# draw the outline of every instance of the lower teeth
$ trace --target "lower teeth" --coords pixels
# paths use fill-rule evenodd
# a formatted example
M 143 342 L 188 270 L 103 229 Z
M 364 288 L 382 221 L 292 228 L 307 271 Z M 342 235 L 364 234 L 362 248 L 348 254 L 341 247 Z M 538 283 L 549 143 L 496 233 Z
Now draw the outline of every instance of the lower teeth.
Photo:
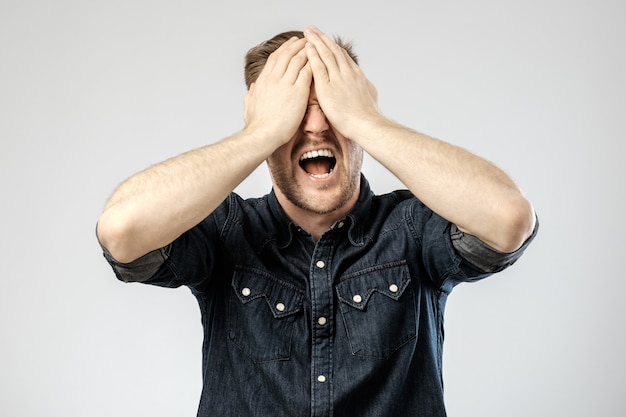
M 332 172 L 332 169 L 330 172 L 323 174 L 308 174 L 310 175 L 314 178 L 319 179 L 323 179 L 329 177 Z

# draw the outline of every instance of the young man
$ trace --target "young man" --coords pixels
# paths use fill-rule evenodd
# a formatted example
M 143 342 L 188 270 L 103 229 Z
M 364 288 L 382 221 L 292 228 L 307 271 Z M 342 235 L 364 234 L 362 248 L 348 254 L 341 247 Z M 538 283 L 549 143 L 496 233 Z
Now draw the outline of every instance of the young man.
M 443 311 L 448 293 L 460 282 L 477 280 L 506 268 L 518 259 L 536 232 L 535 212 L 511 179 L 494 165 L 462 149 L 394 123 L 379 113 L 376 91 L 356 63 L 348 45 L 340 45 L 313 26 L 302 32 L 286 32 L 248 51 L 246 69 L 245 127 L 241 132 L 219 142 L 164 161 L 128 179 L 113 194 L 99 220 L 97 234 L 118 279 L 171 287 L 188 286 L 199 302 L 204 330 L 203 361 L 203 388 L 198 416 L 445 416 L 441 372 Z M 401 179 L 408 189 L 375 197 L 361 173 L 363 149 Z M 231 191 L 263 161 L 267 161 L 273 185 L 271 194 L 245 201 Z

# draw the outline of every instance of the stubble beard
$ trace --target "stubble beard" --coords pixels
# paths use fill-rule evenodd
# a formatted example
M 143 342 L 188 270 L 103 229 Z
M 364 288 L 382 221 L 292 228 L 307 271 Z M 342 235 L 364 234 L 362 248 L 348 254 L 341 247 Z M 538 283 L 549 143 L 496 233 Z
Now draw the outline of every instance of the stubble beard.
M 296 180 L 296 170 L 302 169 L 298 166 L 290 168 L 268 157 L 268 164 L 274 184 L 293 205 L 301 209 L 316 214 L 322 215 L 331 213 L 341 208 L 353 197 L 359 186 L 362 163 L 362 150 L 354 148 L 349 151 L 351 156 L 348 168 L 344 163 L 340 172 L 348 173 L 341 180 L 340 186 L 337 192 L 331 193 L 326 192 L 328 187 L 325 185 L 321 185 L 317 188 L 321 195 L 308 195 Z

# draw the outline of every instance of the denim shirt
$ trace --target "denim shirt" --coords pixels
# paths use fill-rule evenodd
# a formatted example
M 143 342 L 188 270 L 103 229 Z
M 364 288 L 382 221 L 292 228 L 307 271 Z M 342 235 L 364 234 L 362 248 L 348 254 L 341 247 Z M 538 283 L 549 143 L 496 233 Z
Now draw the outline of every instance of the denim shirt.
M 233 193 L 210 216 L 169 245 L 128 264 L 121 264 L 104 252 L 119 279 L 168 287 L 188 286 L 199 303 L 204 333 L 202 369 L 204 383 L 197 416 L 302 416 L 369 417 L 445 416 L 442 377 L 443 317 L 447 295 L 460 282 L 475 281 L 506 268 L 518 259 L 534 235 L 516 252 L 507 254 L 496 251 L 437 215 L 406 190 L 375 196 L 363 176 L 359 200 L 353 211 L 316 241 L 285 215 L 273 192 L 263 197 L 245 200 Z

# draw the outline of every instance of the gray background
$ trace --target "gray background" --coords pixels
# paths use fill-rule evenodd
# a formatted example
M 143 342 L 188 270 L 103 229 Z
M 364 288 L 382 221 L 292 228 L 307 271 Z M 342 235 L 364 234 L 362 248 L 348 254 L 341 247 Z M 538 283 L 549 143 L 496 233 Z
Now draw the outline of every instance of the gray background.
M 623 267 L 625 222 L 623 149 L 626 102 L 625 4 L 622 0 L 437 1 L 264 1 L 0 0 L 0 271 L 0 416 L 193 416 L 201 390 L 201 329 L 197 304 L 187 289 L 167 290 L 117 282 L 101 255 L 93 231 L 104 202 L 119 182 L 152 163 L 232 134 L 242 128 L 243 56 L 247 49 L 278 32 L 312 25 L 354 41 L 364 71 L 379 89 L 382 112 L 398 122 L 466 148 L 488 158 L 511 174 L 534 204 L 541 218 L 541 234 L 517 265 L 489 281 L 458 287 L 449 299 L 443 371 L 450 417 L 624 416 L 626 377 L 623 294 L 626 287 Z M 368 158 L 364 170 L 377 193 L 400 186 L 390 174 Z M 263 165 L 237 190 L 248 197 L 269 191 L 267 170 Z

